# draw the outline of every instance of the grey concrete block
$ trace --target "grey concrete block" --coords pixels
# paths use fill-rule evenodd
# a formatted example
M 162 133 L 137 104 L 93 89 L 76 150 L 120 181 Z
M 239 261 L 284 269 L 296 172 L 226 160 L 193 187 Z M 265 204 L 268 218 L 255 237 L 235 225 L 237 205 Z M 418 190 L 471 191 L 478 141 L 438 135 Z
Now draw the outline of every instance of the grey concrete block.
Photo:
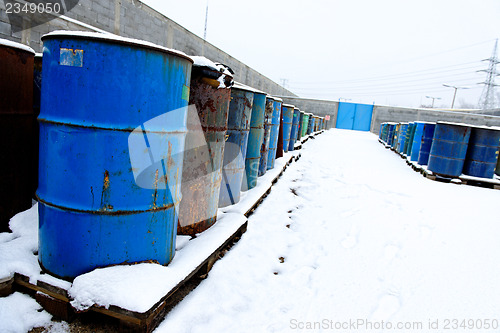
M 1 22 L 0 23 L 0 34 L 7 36 L 10 36 L 11 34 L 11 25 L 9 23 Z

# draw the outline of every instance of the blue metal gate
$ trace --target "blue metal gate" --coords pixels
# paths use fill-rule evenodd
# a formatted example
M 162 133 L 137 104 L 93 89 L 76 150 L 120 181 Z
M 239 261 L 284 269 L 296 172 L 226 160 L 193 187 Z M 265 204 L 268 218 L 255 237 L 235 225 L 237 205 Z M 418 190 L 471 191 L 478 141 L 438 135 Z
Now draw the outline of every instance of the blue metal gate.
M 354 130 L 365 131 L 369 131 L 371 126 L 372 115 L 373 109 L 373 105 L 360 104 L 341 102 L 339 102 L 338 112 L 337 117 L 336 128 Z

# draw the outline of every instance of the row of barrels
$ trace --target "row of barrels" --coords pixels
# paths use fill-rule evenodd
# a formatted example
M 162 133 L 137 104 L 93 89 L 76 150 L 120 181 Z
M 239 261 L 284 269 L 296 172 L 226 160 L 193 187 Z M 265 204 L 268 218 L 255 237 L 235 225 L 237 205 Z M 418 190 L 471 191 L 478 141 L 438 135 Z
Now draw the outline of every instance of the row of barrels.
M 442 177 L 455 178 L 463 174 L 469 176 L 492 179 L 496 175 L 500 176 L 500 161 L 499 157 L 500 143 L 500 128 L 495 127 L 479 126 L 447 122 L 405 122 L 397 123 L 391 122 L 381 123 L 378 139 L 411 161 L 427 167 L 428 170 Z
M 261 91 L 233 81 L 234 72 L 227 66 L 143 41 L 96 33 L 57 31 L 43 36 L 43 54 L 36 55 L 28 46 L 0 39 L 0 114 L 2 118 L 2 177 L 1 223 L 4 230 L 13 214 L 30 207 L 34 194 L 39 204 L 39 262 L 44 271 L 68 280 L 98 267 L 124 263 L 152 261 L 165 265 L 174 257 L 176 234 L 196 235 L 216 223 L 218 208 L 238 203 L 241 191 L 256 187 L 258 178 L 274 167 L 276 158 L 293 149 L 297 140 L 326 127 L 324 119 L 301 110 Z

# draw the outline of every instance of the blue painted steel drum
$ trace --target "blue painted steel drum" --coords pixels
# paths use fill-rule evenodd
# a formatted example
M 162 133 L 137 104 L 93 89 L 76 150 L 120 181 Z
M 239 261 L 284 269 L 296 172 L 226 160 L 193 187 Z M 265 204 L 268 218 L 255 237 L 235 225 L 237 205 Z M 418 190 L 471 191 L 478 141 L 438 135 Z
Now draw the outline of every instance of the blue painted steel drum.
M 308 133 L 309 117 L 310 117 L 309 113 L 304 112 L 304 115 L 302 121 L 301 138 L 307 135 Z
M 275 168 L 274 167 L 278 142 L 279 129 L 280 125 L 281 114 L 282 104 L 282 100 L 278 98 L 274 97 L 273 112 L 272 121 L 271 125 L 272 125 L 271 129 L 270 140 L 267 163 L 267 170 Z
M 219 198 L 219 207 L 225 207 L 239 202 L 243 179 L 245 172 L 245 163 L 248 140 L 250 128 L 250 124 L 254 95 L 253 89 L 235 84 L 232 89 L 229 108 L 227 138 L 225 143 L 222 176 L 223 176 Z
M 293 115 L 293 119 L 290 137 L 288 151 L 294 151 L 294 148 L 297 137 L 299 123 L 300 117 L 300 111 L 297 107 L 296 109 L 295 107 Z
M 396 129 L 396 124 L 394 123 L 389 123 L 388 126 L 387 135 L 386 144 L 390 146 L 392 145 L 394 137 L 395 127 Z
M 39 185 L 37 189 L 39 221 L 39 260 L 42 267 L 54 275 L 68 279 L 104 266 L 153 260 L 163 265 L 168 264 L 174 256 L 179 203 L 181 198 L 180 186 L 192 60 L 183 54 L 134 40 L 114 38 L 104 34 L 63 32 L 45 35 L 42 39 L 44 43 L 41 109 L 39 119 L 40 131 Z
M 435 130 L 429 158 L 428 169 L 436 174 L 451 177 L 457 177 L 462 174 L 465 158 L 466 156 L 471 129 L 469 126 L 457 124 L 441 122 L 437 122 Z
M 406 135 L 404 147 L 404 154 L 408 156 L 410 152 L 413 140 L 414 130 L 414 123 L 409 123 Z
M 423 122 L 415 122 L 415 125 L 413 138 L 411 152 L 410 156 L 410 160 L 413 161 L 417 162 L 419 156 L 422 139 L 423 131 L 425 123 Z
M 261 146 L 260 155 L 261 155 L 259 163 L 259 169 L 258 176 L 261 176 L 265 174 L 267 170 L 269 151 L 272 123 L 274 107 L 274 100 L 269 94 L 266 98 L 265 112 L 264 119 L 264 138 Z
M 261 150 L 264 137 L 264 123 L 265 119 L 266 97 L 266 93 L 255 92 L 254 95 L 250 127 L 250 131 L 248 141 L 245 164 L 246 178 L 247 184 L 243 185 L 242 189 L 253 189 L 257 184 L 257 180 L 261 155 Z
M 314 116 L 311 112 L 309 115 L 308 124 L 307 134 L 312 134 L 314 131 Z
M 464 164 L 463 173 L 470 176 L 486 178 L 493 178 L 498 159 L 498 156 L 500 144 L 500 130 L 498 129 L 481 127 L 471 127 L 471 131 L 466 158 Z
M 418 160 L 418 164 L 422 165 L 426 165 L 428 164 L 429 156 L 432 144 L 435 129 L 436 125 L 435 123 L 425 123 L 423 129 L 419 155 Z
M 406 134 L 408 127 L 408 123 L 402 123 L 400 129 L 400 131 L 398 137 L 398 144 L 397 151 L 400 153 L 404 152 L 403 151 L 406 138 Z
M 397 123 L 395 126 L 393 137 L 393 140 L 391 144 L 391 150 L 392 148 L 395 152 L 397 150 L 399 134 L 401 127 L 401 123 Z
M 284 152 L 288 152 L 289 147 L 289 143 L 291 135 L 292 125 L 293 123 L 294 107 L 293 105 L 285 104 L 282 105 L 283 125 L 283 148 Z
M 302 138 L 302 134 L 303 122 L 305 112 L 304 111 L 300 111 L 299 120 L 297 131 L 297 141 L 301 139 Z

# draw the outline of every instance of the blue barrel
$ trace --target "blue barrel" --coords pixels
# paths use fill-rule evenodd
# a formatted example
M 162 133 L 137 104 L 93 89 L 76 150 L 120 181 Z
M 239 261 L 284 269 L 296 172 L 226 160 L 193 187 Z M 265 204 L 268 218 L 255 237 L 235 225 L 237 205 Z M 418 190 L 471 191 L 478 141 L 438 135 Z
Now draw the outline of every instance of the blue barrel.
M 300 111 L 297 107 L 296 109 L 295 107 L 293 115 L 293 119 L 290 137 L 288 151 L 294 151 L 294 148 L 297 137 L 299 123 L 300 117 Z
M 393 139 L 391 145 L 391 149 L 396 150 L 397 148 L 399 133 L 401 127 L 401 123 L 396 123 L 395 126 L 394 130 Z
M 254 89 L 235 83 L 231 91 L 231 98 L 229 106 L 228 127 L 224 151 L 222 174 L 222 183 L 219 198 L 219 207 L 225 207 L 239 202 L 243 179 L 245 172 L 245 163 L 250 126 L 251 116 L 253 105 Z
M 449 177 L 459 177 L 462 173 L 465 159 L 467 151 L 471 128 L 465 125 L 442 122 L 438 122 L 436 125 L 429 157 L 428 169 L 436 174 Z
M 396 128 L 396 124 L 394 123 L 388 123 L 387 137 L 386 142 L 387 145 L 391 146 L 393 142 L 395 129 Z
M 291 135 L 292 126 L 293 122 L 294 110 L 295 106 L 288 104 L 283 104 L 282 106 L 283 122 L 283 148 L 284 152 L 288 152 L 289 147 L 289 143 Z
M 470 176 L 486 178 L 493 178 L 498 159 L 498 156 L 500 144 L 500 130 L 491 128 L 481 127 L 471 127 L 471 131 L 466 158 L 464 164 L 463 173 Z
M 415 125 L 412 121 L 412 123 L 409 123 L 406 135 L 405 143 L 404 148 L 404 154 L 408 156 L 409 156 L 411 150 L 413 139 L 415 127 Z
M 307 134 L 312 134 L 314 131 L 314 115 L 311 113 L 309 113 L 308 125 Z
M 298 141 L 302 138 L 302 134 L 303 122 L 305 112 L 304 111 L 300 111 L 299 120 L 297 131 L 297 141 Z
M 192 59 L 180 53 L 139 41 L 95 33 L 58 32 L 42 36 L 44 46 L 43 61 L 41 109 L 39 119 L 40 133 L 39 182 L 37 193 L 39 220 L 39 259 L 41 266 L 55 276 L 70 279 L 99 267 L 129 262 L 154 261 L 166 265 L 174 256 L 179 203 L 181 198 L 181 186 L 186 120 Z
M 435 129 L 436 125 L 435 123 L 425 123 L 423 128 L 423 132 L 421 142 L 419 155 L 418 160 L 418 164 L 422 165 L 426 165 L 428 164 L 429 156 L 432 144 Z
M 278 143 L 278 139 L 280 124 L 282 104 L 282 100 L 276 97 L 273 97 L 274 101 L 273 106 L 273 114 L 272 118 L 269 149 L 268 153 L 267 164 L 267 170 L 274 168 L 275 161 L 276 157 L 276 152 Z
M 267 95 L 266 97 L 266 101 L 264 119 L 264 136 L 263 141 L 261 146 L 260 155 L 261 155 L 259 163 L 259 169 L 258 176 L 261 176 L 265 174 L 267 170 L 268 161 L 270 141 L 271 132 L 273 115 L 274 107 L 274 100 L 271 96 Z
M 419 156 L 422 139 L 423 131 L 425 123 L 423 122 L 415 122 L 414 131 L 410 156 L 410 160 L 413 161 L 417 162 Z
M 406 134 L 408 127 L 408 123 L 402 123 L 400 129 L 400 131 L 398 135 L 398 141 L 397 152 L 402 153 L 403 153 L 405 141 L 406 139 Z
M 256 91 L 254 95 L 250 127 L 250 131 L 248 141 L 245 164 L 246 178 L 247 184 L 243 185 L 242 189 L 253 189 L 257 184 L 257 180 L 261 155 L 261 150 L 264 137 L 264 123 L 265 119 L 266 97 L 265 93 Z

